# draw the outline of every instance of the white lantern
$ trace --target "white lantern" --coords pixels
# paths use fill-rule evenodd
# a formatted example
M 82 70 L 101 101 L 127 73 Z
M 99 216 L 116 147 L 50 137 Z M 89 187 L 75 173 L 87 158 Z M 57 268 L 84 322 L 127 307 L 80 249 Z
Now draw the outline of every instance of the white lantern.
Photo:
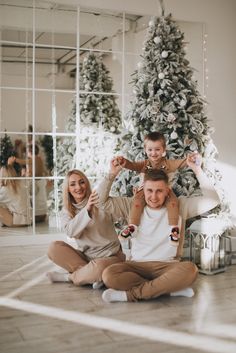
M 213 274 L 225 271 L 226 260 L 225 253 L 227 237 L 225 233 L 227 229 L 227 225 L 223 220 L 215 218 L 202 218 L 194 222 L 193 222 L 187 231 L 187 235 L 189 236 L 190 244 L 190 261 L 193 261 L 199 268 L 199 272 L 205 274 Z

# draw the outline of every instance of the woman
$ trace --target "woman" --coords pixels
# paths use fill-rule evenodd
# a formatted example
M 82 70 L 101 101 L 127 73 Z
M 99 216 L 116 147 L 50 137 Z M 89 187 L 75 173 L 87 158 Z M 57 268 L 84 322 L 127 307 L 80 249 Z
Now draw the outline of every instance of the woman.
M 25 226 L 31 224 L 30 207 L 28 210 L 28 204 L 29 196 L 28 192 L 27 187 L 23 180 L 17 180 L 17 175 L 13 166 L 10 165 L 6 166 L 2 166 L 0 170 L 0 223 L 6 226 L 11 227 Z
M 76 285 L 92 284 L 94 288 L 99 288 L 103 285 L 102 278 L 102 272 L 108 266 L 114 263 L 120 262 L 125 260 L 125 255 L 122 253 L 120 243 L 117 237 L 111 215 L 103 210 L 99 205 L 99 197 L 96 191 L 91 192 L 91 188 L 87 177 L 80 171 L 75 169 L 68 172 L 63 185 L 63 208 L 61 212 L 61 225 L 67 236 L 76 240 L 78 249 L 75 249 L 68 244 L 62 241 L 56 241 L 51 244 L 48 251 L 49 258 L 55 263 L 69 272 L 67 273 L 49 272 L 48 277 L 53 282 L 64 282 L 71 281 Z

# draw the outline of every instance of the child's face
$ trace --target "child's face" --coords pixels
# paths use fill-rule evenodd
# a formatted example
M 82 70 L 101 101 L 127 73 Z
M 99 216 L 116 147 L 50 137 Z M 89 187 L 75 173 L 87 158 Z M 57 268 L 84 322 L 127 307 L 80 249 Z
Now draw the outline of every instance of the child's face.
M 156 162 L 160 160 L 161 159 L 164 152 L 165 152 L 165 147 L 164 149 L 163 142 L 161 141 L 153 141 L 148 140 L 145 144 L 145 151 L 149 160 L 152 162 Z

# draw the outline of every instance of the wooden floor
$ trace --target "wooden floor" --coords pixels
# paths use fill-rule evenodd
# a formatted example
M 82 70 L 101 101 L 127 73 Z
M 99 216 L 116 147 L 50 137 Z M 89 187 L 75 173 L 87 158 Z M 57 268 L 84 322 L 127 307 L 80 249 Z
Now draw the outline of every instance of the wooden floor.
M 49 237 L 39 244 L 20 241 L 14 245 L 7 245 L 7 239 L 0 246 L 0 353 L 7 353 L 133 353 L 192 353 L 203 352 L 236 353 L 236 266 L 232 265 L 223 273 L 211 276 L 200 275 L 194 285 L 195 294 L 194 298 L 174 297 L 164 296 L 155 300 L 136 303 L 117 303 L 109 304 L 102 301 L 101 295 L 103 290 L 93 290 L 90 286 L 80 287 L 65 283 L 55 284 L 49 283 L 45 274 L 53 265 L 45 255 L 50 241 Z

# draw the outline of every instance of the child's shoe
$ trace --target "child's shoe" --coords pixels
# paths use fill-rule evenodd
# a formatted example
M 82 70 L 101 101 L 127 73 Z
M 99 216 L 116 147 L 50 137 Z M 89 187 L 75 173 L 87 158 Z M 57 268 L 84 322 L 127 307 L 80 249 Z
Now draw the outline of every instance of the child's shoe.
M 138 227 L 132 224 L 128 224 L 130 225 L 127 225 L 124 229 L 120 231 L 119 235 L 125 238 L 131 237 L 136 230 L 137 228 Z
M 179 240 L 180 235 L 179 228 L 180 227 L 176 226 L 171 229 L 170 239 L 173 241 L 178 242 Z

